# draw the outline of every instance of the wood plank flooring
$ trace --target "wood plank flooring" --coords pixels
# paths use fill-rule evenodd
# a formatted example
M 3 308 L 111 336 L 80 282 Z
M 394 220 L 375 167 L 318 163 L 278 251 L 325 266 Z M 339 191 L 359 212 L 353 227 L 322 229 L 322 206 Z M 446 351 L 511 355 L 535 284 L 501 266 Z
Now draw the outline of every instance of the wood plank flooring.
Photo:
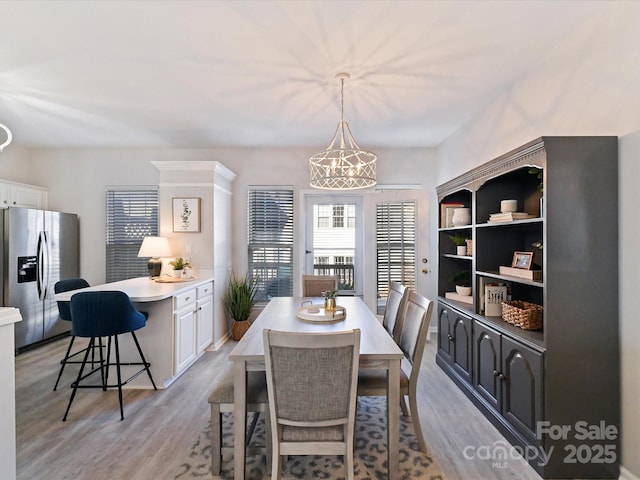
M 125 421 L 120 421 L 117 391 L 79 390 L 66 422 L 61 422 L 70 394 L 69 386 L 79 366 L 68 366 L 56 392 L 52 391 L 61 359 L 68 344 L 67 337 L 16 356 L 17 477 L 21 480 L 148 480 L 171 479 L 209 417 L 208 394 L 235 343 L 230 341 L 217 352 L 206 352 L 188 371 L 166 390 L 127 390 L 124 394 Z M 420 413 L 423 431 L 433 458 L 443 471 L 444 477 L 452 480 L 505 479 L 536 480 L 540 478 L 527 463 L 519 459 L 509 459 L 507 466 L 495 467 L 491 459 L 465 459 L 464 447 L 490 446 L 504 439 L 435 364 L 435 343 L 427 343 L 419 383 Z

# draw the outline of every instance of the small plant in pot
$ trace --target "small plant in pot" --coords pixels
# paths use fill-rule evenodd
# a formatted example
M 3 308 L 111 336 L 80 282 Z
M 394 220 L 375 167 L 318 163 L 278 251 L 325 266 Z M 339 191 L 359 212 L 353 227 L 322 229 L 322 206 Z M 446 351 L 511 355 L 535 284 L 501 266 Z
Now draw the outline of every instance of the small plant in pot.
M 467 255 L 467 240 L 469 239 L 468 235 L 461 232 L 457 232 L 454 234 L 449 236 L 452 241 L 457 247 L 457 255 L 463 256 Z
M 471 275 L 469 270 L 465 270 L 454 273 L 452 280 L 456 287 L 456 291 L 459 295 L 470 296 L 472 291 L 471 286 Z
M 173 269 L 173 276 L 178 278 L 182 276 L 182 271 L 186 268 L 191 267 L 190 262 L 186 261 L 181 257 L 176 257 L 175 259 L 168 262 L 168 263 Z
M 324 306 L 325 310 L 331 311 L 336 309 L 336 299 L 338 292 L 338 290 L 328 290 L 323 292 L 324 302 Z
M 248 273 L 243 277 L 236 277 L 232 272 L 223 299 L 225 308 L 232 319 L 232 336 L 233 340 L 240 340 L 251 324 L 249 319 L 251 312 L 257 301 L 257 278 L 252 278 Z

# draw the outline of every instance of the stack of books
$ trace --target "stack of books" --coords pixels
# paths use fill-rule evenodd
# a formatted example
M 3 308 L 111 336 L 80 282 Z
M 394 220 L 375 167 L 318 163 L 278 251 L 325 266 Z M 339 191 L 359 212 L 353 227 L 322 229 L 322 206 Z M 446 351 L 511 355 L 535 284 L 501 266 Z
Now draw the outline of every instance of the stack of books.
M 504 222 L 520 220 L 535 218 L 535 216 L 524 212 L 506 212 L 502 213 L 497 213 L 491 214 L 489 218 L 489 222 Z

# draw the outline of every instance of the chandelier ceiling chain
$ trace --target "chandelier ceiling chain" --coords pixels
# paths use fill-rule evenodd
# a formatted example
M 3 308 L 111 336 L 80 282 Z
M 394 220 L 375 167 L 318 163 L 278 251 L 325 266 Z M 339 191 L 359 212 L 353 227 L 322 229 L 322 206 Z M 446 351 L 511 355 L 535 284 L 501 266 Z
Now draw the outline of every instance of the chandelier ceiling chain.
M 355 141 L 348 124 L 344 119 L 344 79 L 351 76 L 347 73 L 339 73 L 335 76 L 341 80 L 341 113 L 340 120 L 333 137 L 327 149 L 309 158 L 310 171 L 310 187 L 333 190 L 348 190 L 368 188 L 376 185 L 376 155 L 371 152 L 362 150 Z M 339 137 L 339 148 L 335 148 Z

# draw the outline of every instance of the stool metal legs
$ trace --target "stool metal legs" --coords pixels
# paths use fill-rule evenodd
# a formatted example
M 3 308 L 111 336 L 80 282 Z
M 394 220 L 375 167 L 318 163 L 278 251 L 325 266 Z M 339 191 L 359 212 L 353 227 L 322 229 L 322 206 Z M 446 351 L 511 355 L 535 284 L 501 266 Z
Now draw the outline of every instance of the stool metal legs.
M 122 387 L 142 373 L 146 371 L 155 391 L 157 388 L 150 371 L 150 364 L 146 360 L 134 331 L 130 331 L 136 345 L 141 361 L 124 363 L 120 362 L 120 357 L 118 335 L 109 336 L 107 344 L 107 354 L 106 361 L 103 362 L 102 353 L 102 349 L 100 349 L 100 368 L 95 368 L 83 376 L 83 372 L 88 358 L 89 352 L 95 344 L 95 337 L 91 338 L 87 349 L 76 381 L 72 383 L 73 390 L 63 420 L 65 421 L 78 388 L 101 388 L 106 391 L 107 388 L 118 388 L 119 405 L 121 416 L 121 420 L 124 420 L 123 403 Z M 139 365 L 143 367 L 127 379 L 123 381 L 121 371 L 121 365 Z M 80 385 L 81 381 L 83 380 L 100 369 L 102 380 L 100 385 Z M 109 370 L 112 365 L 116 367 L 117 383 L 113 384 L 108 384 L 109 374 Z M 112 337 L 113 337 L 116 361 L 111 364 L 111 351 Z
M 83 362 L 79 360 L 71 360 L 72 358 L 85 352 L 85 349 L 80 350 L 72 354 L 71 353 L 72 348 L 75 340 L 75 335 L 71 335 L 71 338 L 66 352 L 64 358 L 60 361 L 61 365 L 57 379 L 53 389 L 55 392 L 56 390 L 66 365 L 69 364 L 82 364 Z M 103 348 L 101 337 L 100 339 L 98 347 L 92 348 L 91 361 L 92 366 L 98 363 L 95 359 L 95 348 Z M 90 347 L 86 347 L 87 350 Z

